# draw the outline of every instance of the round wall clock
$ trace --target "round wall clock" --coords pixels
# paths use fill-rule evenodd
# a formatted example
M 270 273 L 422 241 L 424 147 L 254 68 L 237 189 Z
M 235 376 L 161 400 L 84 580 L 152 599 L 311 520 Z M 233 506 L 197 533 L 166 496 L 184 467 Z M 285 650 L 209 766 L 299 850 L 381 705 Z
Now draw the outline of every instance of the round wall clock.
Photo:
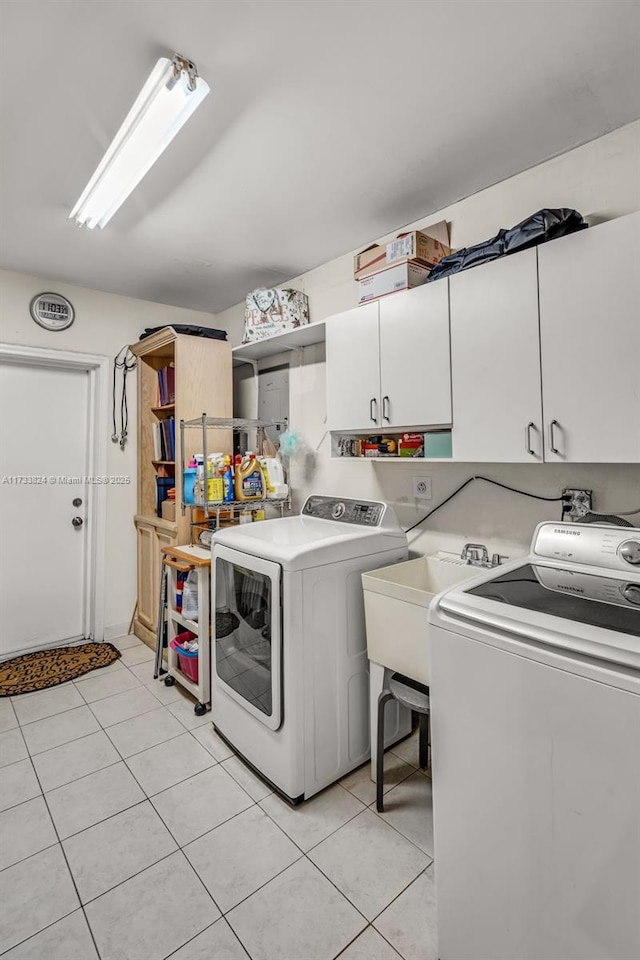
M 30 312 L 33 319 L 38 325 L 50 331 L 61 331 L 69 328 L 74 321 L 75 315 L 74 309 L 70 301 L 65 296 L 46 292 L 34 297 L 30 305 Z

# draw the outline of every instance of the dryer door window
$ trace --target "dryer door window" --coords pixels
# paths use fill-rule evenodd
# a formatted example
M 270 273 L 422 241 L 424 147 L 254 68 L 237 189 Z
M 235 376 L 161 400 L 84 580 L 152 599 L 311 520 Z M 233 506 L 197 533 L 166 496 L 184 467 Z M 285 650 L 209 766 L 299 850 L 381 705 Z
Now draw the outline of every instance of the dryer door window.
M 213 629 L 215 682 L 223 685 L 225 691 L 270 728 L 276 730 L 281 724 L 281 655 L 282 641 L 281 632 L 280 567 L 272 562 L 217 548 L 214 557 L 214 593 L 215 617 Z

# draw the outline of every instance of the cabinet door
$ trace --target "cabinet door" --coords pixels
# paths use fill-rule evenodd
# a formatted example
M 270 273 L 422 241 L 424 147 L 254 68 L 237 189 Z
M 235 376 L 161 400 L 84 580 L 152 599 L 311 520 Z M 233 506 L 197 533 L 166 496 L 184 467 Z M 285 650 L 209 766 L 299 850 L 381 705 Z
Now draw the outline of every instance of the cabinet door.
M 157 558 L 156 533 L 153 525 L 137 521 L 137 544 L 138 562 L 137 566 L 138 582 L 137 596 L 138 602 L 137 617 L 141 624 L 154 632 L 157 626 L 158 588 L 159 573 Z
M 329 431 L 372 430 L 380 425 L 380 384 L 378 303 L 372 303 L 331 317 L 326 321 L 327 424 Z
M 545 459 L 551 462 L 639 462 L 640 455 L 640 214 L 633 214 L 579 233 L 553 241 L 538 248 L 539 268 L 543 398 L 546 430 Z
M 418 288 L 390 296 L 380 301 L 381 426 L 394 428 L 451 424 L 451 383 L 448 288 L 447 282 L 435 282 Z
M 536 253 L 533 249 L 474 268 L 450 278 L 451 341 L 453 409 L 453 459 L 483 462 L 541 462 L 543 457 L 539 330 Z

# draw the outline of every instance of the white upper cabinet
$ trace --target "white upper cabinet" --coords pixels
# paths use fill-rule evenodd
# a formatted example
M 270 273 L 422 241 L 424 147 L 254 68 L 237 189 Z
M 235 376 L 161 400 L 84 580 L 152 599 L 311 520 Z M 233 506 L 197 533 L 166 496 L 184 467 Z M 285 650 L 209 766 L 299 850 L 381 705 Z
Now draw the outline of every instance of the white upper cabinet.
M 540 312 L 545 428 L 545 459 L 550 462 L 640 462 L 640 214 L 636 213 L 538 247 Z
M 480 462 L 541 462 L 543 457 L 542 418 L 536 251 L 532 249 L 463 272 L 450 278 L 451 349 L 453 404 L 453 459 Z
M 327 393 L 327 423 L 330 431 L 361 431 L 377 432 L 433 426 L 448 426 L 451 422 L 451 382 L 447 283 L 443 281 L 408 291 L 404 291 L 328 319 L 326 325 Z
M 334 431 L 374 430 L 381 425 L 378 304 L 372 303 L 328 318 L 326 322 L 327 417 L 328 429 Z
M 381 424 L 384 429 L 410 427 L 415 425 L 432 426 L 449 426 L 451 422 L 451 381 L 448 292 L 446 281 L 438 281 L 381 300 L 379 304 L 380 330 Z

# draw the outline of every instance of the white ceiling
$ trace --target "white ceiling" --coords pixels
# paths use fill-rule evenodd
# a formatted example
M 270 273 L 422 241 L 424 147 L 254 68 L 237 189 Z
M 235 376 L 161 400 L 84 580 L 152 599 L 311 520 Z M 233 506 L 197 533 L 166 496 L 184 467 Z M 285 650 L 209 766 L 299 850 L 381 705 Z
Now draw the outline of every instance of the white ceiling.
M 1 266 L 159 302 L 217 312 L 238 301 L 252 288 L 285 280 L 491 184 L 640 117 L 640 2 L 629 0 L 293 0 L 2 0 L 1 113 L 2 163 Z M 104 231 L 79 231 L 66 218 L 158 57 L 177 51 L 194 60 L 213 91 Z

